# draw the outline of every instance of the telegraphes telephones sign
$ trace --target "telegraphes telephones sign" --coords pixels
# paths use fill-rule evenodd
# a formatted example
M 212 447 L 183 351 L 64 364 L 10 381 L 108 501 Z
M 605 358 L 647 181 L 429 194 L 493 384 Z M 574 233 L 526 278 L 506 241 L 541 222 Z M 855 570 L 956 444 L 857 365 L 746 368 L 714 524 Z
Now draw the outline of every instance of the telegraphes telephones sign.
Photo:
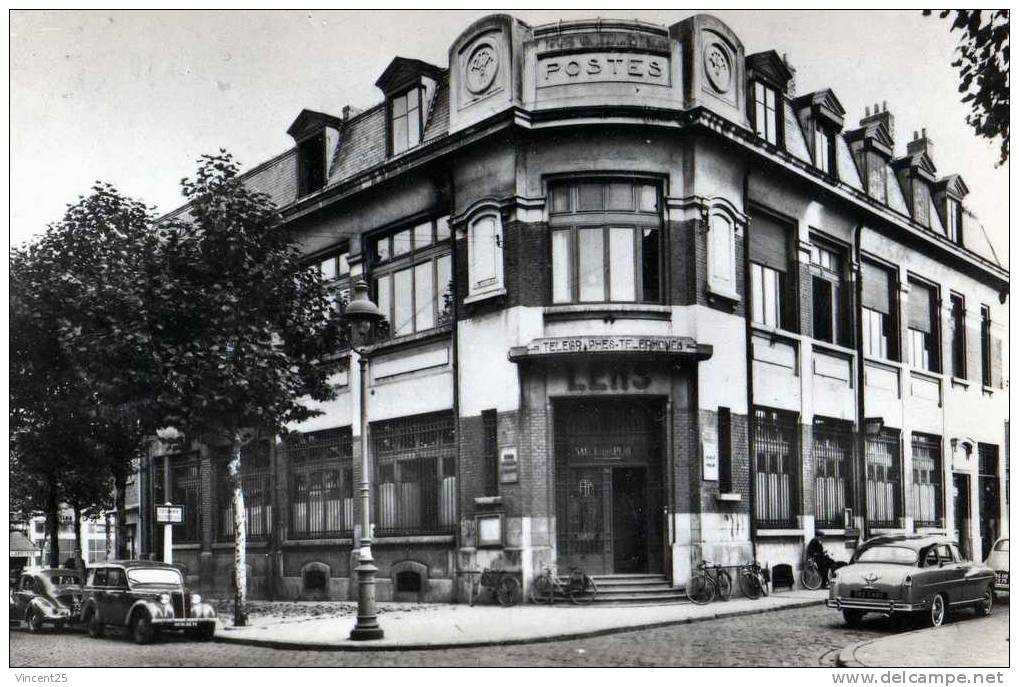
M 701 349 L 694 340 L 688 337 L 652 336 L 588 336 L 538 338 L 511 352 L 511 358 L 516 357 L 600 353 L 677 354 L 699 354 Z

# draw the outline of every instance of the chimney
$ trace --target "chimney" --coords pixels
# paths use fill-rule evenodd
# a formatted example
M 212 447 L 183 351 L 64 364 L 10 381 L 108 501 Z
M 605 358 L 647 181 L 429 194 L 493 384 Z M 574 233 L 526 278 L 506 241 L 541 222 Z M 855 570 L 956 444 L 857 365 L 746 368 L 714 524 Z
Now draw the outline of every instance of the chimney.
M 880 106 L 875 102 L 872 113 L 866 114 L 860 121 L 860 125 L 863 126 L 876 122 L 883 123 L 890 137 L 894 140 L 894 118 L 887 108 L 887 100 Z
M 919 135 L 915 130 L 913 133 L 913 139 L 907 145 L 907 154 L 914 155 L 919 153 L 926 152 L 929 156 L 933 157 L 933 141 L 928 136 L 924 127 Z
M 349 105 L 345 105 L 342 109 L 342 118 L 344 122 L 356 116 L 362 112 L 362 110 L 358 108 Z

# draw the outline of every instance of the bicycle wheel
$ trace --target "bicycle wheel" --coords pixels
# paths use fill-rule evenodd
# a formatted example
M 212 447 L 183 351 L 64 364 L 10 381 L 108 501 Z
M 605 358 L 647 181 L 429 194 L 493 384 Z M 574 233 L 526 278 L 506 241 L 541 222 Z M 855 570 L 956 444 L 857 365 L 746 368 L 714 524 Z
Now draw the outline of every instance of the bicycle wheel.
M 497 600 L 501 606 L 506 607 L 515 605 L 519 602 L 520 596 L 520 583 L 515 577 L 508 575 L 504 575 L 498 582 L 495 592 Z
M 749 599 L 755 600 L 761 597 L 763 592 L 760 584 L 760 580 L 755 572 L 749 567 L 741 569 L 739 576 L 739 582 L 740 588 L 744 596 Z
M 554 585 L 547 575 L 543 574 L 535 578 L 530 589 L 530 598 L 533 603 L 553 603 L 554 597 Z
M 571 602 L 577 605 L 585 605 L 591 603 L 597 595 L 597 587 L 593 579 L 586 574 L 583 574 L 579 583 L 571 586 L 569 594 Z
M 763 596 L 769 596 L 769 584 L 763 572 L 758 570 L 754 573 L 759 582 L 760 587 L 762 591 Z
M 804 568 L 801 573 L 801 581 L 804 587 L 810 590 L 816 590 L 820 588 L 822 584 L 821 576 L 816 566 L 813 562 L 809 562 Z
M 716 581 L 718 588 L 718 597 L 723 601 L 727 601 L 731 598 L 732 590 L 732 582 L 731 577 L 727 571 L 723 569 L 718 569 Z
M 705 605 L 714 599 L 715 595 L 715 585 L 706 575 L 699 573 L 693 576 L 687 586 L 687 595 L 691 602 L 698 605 Z

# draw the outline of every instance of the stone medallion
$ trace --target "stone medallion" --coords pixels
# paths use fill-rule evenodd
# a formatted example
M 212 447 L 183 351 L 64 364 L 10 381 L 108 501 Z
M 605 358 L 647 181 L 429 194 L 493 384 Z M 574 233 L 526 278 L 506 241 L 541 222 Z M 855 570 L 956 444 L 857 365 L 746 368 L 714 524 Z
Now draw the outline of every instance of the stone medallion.
M 464 66 L 464 82 L 468 91 L 475 95 L 479 95 L 487 91 L 494 81 L 498 71 L 499 63 L 498 53 L 493 45 L 487 42 L 481 42 L 471 52 Z

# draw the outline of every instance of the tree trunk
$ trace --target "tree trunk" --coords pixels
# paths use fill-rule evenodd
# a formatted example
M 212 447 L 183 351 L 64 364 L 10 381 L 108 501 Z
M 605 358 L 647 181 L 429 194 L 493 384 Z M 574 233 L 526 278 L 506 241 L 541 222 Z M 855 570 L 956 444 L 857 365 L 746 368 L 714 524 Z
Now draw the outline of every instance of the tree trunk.
M 126 476 L 118 472 L 115 478 L 115 534 L 114 538 L 115 548 L 115 558 L 123 560 L 128 558 L 127 544 L 126 507 Z
M 73 506 L 74 528 L 74 560 L 75 568 L 82 576 L 85 569 L 85 564 L 82 553 L 82 545 L 83 543 L 82 532 L 81 511 L 79 507 Z
M 46 514 L 47 528 L 49 539 L 49 567 L 60 567 L 59 552 L 59 505 L 57 497 L 57 488 L 54 480 L 50 480 L 48 489 Z
M 231 447 L 231 458 L 228 464 L 228 477 L 232 495 L 234 538 L 234 585 L 235 589 L 234 606 L 234 625 L 238 627 L 245 626 L 247 621 L 246 598 L 246 516 L 241 481 L 241 453 L 242 443 L 240 433 L 235 431 L 232 438 Z

